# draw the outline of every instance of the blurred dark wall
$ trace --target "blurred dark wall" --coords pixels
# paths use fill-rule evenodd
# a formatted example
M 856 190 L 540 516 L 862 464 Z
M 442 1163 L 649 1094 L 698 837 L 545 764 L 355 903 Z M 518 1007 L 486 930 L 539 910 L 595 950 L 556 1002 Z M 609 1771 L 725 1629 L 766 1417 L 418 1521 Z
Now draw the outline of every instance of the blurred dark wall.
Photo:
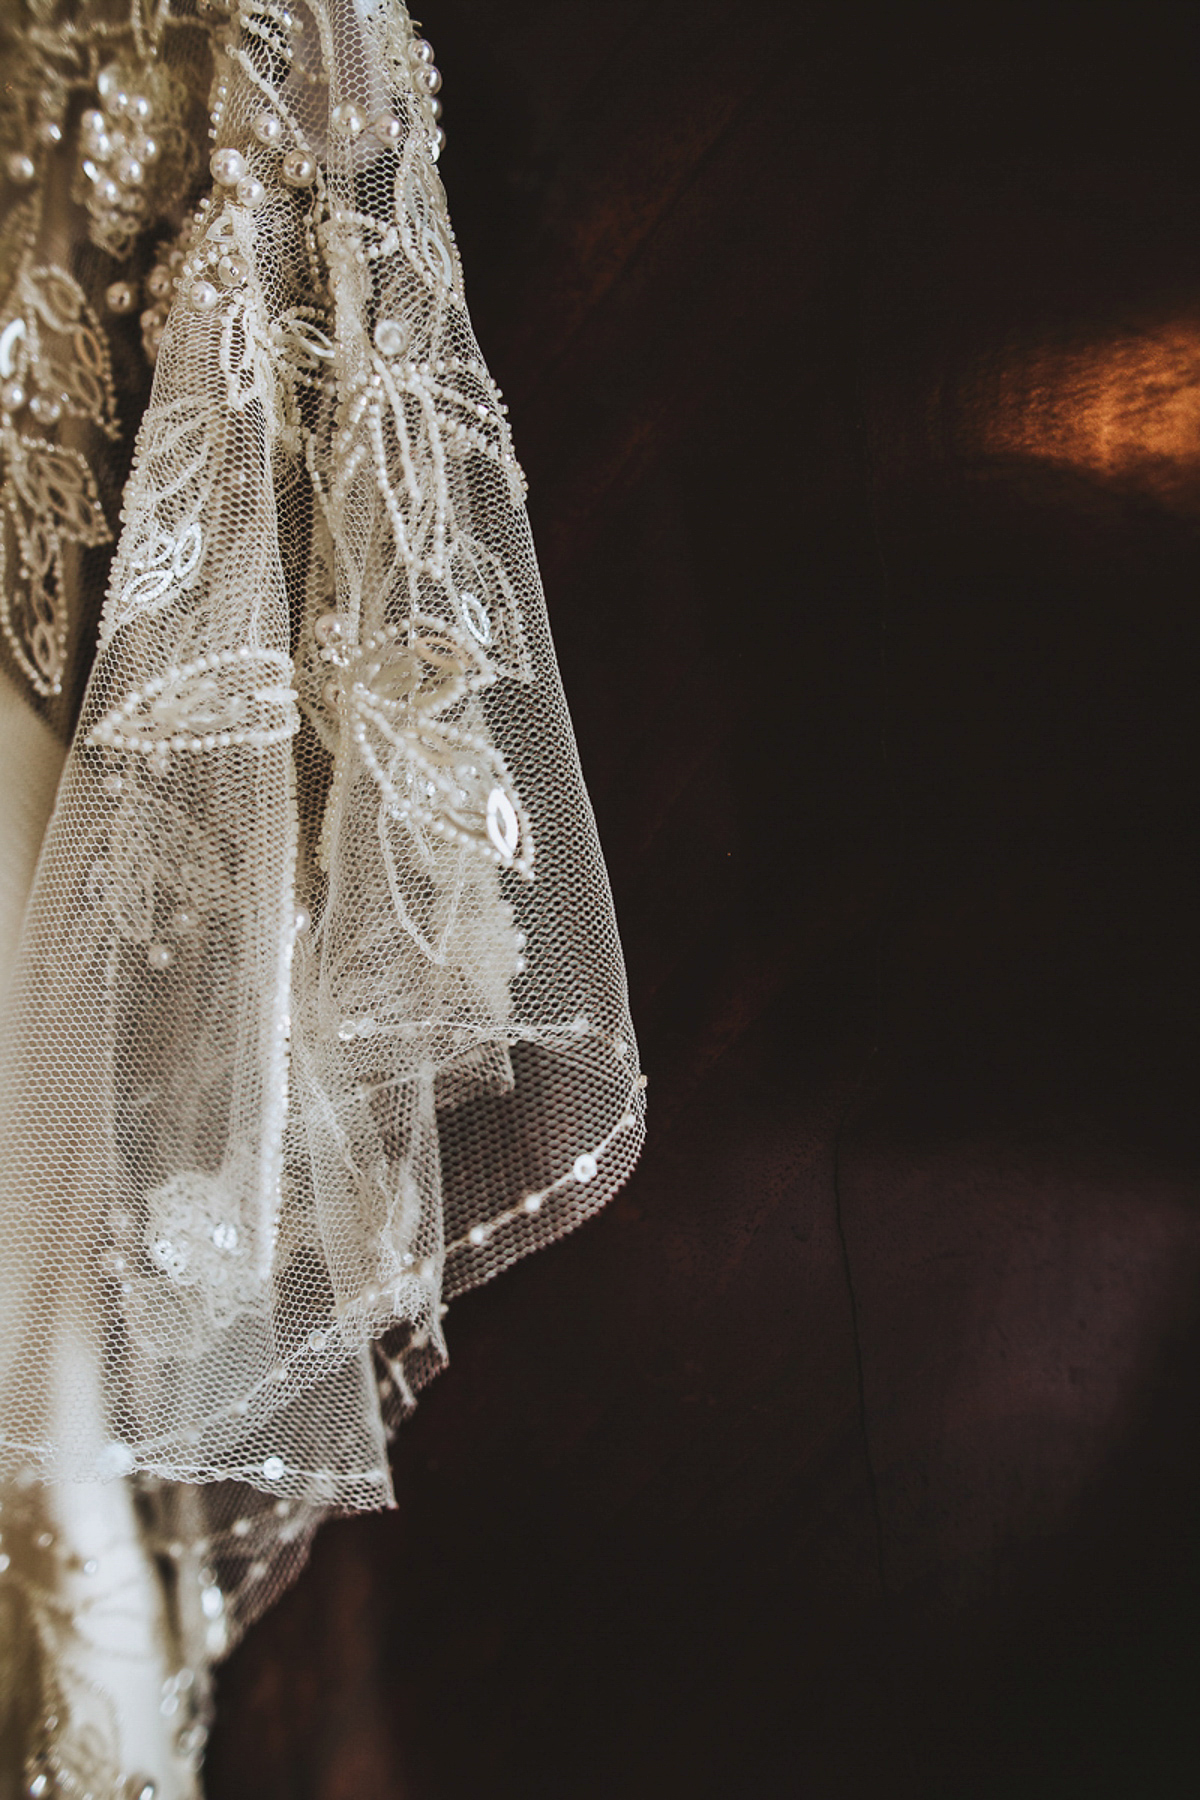
M 652 1105 L 650 1142 L 639 1175 L 604 1217 L 452 1309 L 453 1370 L 429 1391 L 395 1451 L 399 1514 L 328 1527 L 305 1577 L 232 1660 L 209 1774 L 212 1800 L 1170 1800 L 1199 1793 L 1200 1211 L 1196 1183 L 1194 818 L 1200 449 L 1200 6 L 867 8 L 694 0 L 428 0 L 424 21 L 445 75 L 446 178 L 480 339 L 510 402 L 566 685 L 616 892 Z

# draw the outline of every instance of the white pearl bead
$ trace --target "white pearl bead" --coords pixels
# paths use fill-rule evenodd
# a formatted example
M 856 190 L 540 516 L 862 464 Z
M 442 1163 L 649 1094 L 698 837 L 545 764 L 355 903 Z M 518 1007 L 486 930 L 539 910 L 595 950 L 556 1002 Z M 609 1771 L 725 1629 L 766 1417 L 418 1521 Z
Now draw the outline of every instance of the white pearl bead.
M 18 380 L 13 379 L 4 383 L 0 390 L 0 404 L 6 412 L 12 413 L 18 411 L 25 405 L 27 396 L 25 388 Z
M 38 142 L 47 147 L 54 147 L 62 141 L 63 134 L 61 126 L 55 121 L 50 119 L 44 119 L 39 124 L 36 131 Z
M 307 908 L 300 907 L 295 910 L 294 929 L 297 935 L 307 932 L 311 924 L 311 915 Z
M 447 141 L 445 132 L 438 126 L 431 142 L 431 158 L 436 162 L 444 150 Z
M 41 423 L 50 425 L 57 422 L 62 417 L 62 407 L 59 401 L 48 395 L 35 394 L 30 401 L 30 410 Z
M 582 1184 L 589 1182 L 594 1178 L 598 1170 L 598 1165 L 595 1156 L 590 1154 L 584 1154 L 577 1158 L 573 1166 L 573 1173 L 576 1181 Z
M 147 136 L 142 138 L 139 151 L 143 163 L 152 163 L 158 159 L 160 152 L 160 147 L 156 139 Z
M 413 58 L 422 63 L 430 63 L 434 61 L 435 54 L 432 44 L 424 38 L 414 38 L 410 47 Z
M 344 618 L 334 611 L 319 616 L 314 625 L 314 634 L 318 642 L 325 647 L 329 647 L 342 637 L 344 626 Z
M 427 64 L 417 73 L 416 80 L 417 85 L 426 93 L 432 96 L 437 94 L 442 86 L 442 77 L 440 71 L 431 64 Z
M 127 152 L 124 152 L 116 158 L 112 169 L 117 180 L 128 186 L 139 186 L 144 180 L 144 169 L 142 163 L 135 157 Z
M 235 186 L 247 173 L 247 165 L 241 153 L 232 147 L 227 147 L 215 151 L 210 158 L 210 170 L 215 181 L 224 186 Z
M 293 150 L 284 157 L 281 166 L 281 172 L 284 180 L 288 185 L 298 188 L 311 186 L 315 180 L 317 171 L 315 161 L 301 150 Z
M 33 161 L 27 154 L 18 151 L 10 154 L 6 161 L 6 169 L 9 177 L 15 184 L 26 185 L 32 183 L 36 175 L 36 167 Z
M 262 1466 L 262 1473 L 267 1480 L 274 1482 L 282 1478 L 285 1472 L 285 1465 L 282 1459 L 276 1455 L 271 1455 L 266 1458 Z
M 393 114 L 385 112 L 376 116 L 371 127 L 373 134 L 379 142 L 385 145 L 393 145 L 399 142 L 403 134 L 402 122 Z
M 149 946 L 146 953 L 148 966 L 157 970 L 163 970 L 170 966 L 173 959 L 172 952 L 168 945 L 160 943 L 156 943 Z
M 351 136 L 357 136 L 363 131 L 366 121 L 360 108 L 353 103 L 344 102 L 334 107 L 331 116 L 331 121 L 335 129 Z
M 283 126 L 278 117 L 268 112 L 263 112 L 255 118 L 252 128 L 254 135 L 261 144 L 270 147 L 278 143 L 283 135 Z
M 391 357 L 401 355 L 407 347 L 410 334 L 406 327 L 398 321 L 390 319 L 380 319 L 376 325 L 374 339 L 377 348 L 382 355 Z
M 106 304 L 110 311 L 119 314 L 127 314 L 133 310 L 137 302 L 136 292 L 131 283 L 124 281 L 117 281 L 108 286 L 105 295 Z
M 121 197 L 120 189 L 114 180 L 107 178 L 97 183 L 97 193 L 100 200 L 108 207 L 115 207 Z
M 236 196 L 239 203 L 248 208 L 255 208 L 260 205 L 265 197 L 266 191 L 264 184 L 253 176 L 245 176 L 237 183 Z
M 165 298 L 171 293 L 174 283 L 170 271 L 161 265 L 156 265 L 147 275 L 145 284 L 147 292 L 155 298 Z
M 211 283 L 205 280 L 201 280 L 193 283 L 189 293 L 189 300 L 192 307 L 198 311 L 204 311 L 211 310 L 217 303 L 219 296 L 217 288 Z
M 91 136 L 104 131 L 106 123 L 104 113 L 95 108 L 86 110 L 82 115 L 80 123 L 82 132 L 86 135 Z
M 140 95 L 133 95 L 128 100 L 126 110 L 128 115 L 136 120 L 143 121 L 149 117 L 152 110 L 151 102 L 144 96 Z

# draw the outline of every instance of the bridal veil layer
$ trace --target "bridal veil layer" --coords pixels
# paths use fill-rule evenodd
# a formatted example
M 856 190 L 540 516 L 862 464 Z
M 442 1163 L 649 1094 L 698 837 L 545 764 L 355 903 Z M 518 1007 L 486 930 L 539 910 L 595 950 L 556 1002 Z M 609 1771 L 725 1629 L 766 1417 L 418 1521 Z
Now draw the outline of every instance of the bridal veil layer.
M 0 1078 L 0 1792 L 171 1800 L 194 1792 L 209 1715 L 208 1670 L 294 1573 L 322 1514 L 389 1504 L 388 1441 L 419 1389 L 444 1363 L 447 1300 L 579 1223 L 614 1193 L 638 1155 L 644 1101 L 610 896 L 554 660 L 505 407 L 474 342 L 436 161 L 443 141 L 433 54 L 397 0 L 25 0 L 3 15 L 5 215 L 0 232 L 0 757 L 0 958 L 7 997 Z

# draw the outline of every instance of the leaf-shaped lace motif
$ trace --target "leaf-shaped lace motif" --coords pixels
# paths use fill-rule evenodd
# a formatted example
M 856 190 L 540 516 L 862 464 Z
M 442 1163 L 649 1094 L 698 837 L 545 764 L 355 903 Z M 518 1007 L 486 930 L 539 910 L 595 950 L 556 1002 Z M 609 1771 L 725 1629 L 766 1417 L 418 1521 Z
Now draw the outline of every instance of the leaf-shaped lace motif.
M 384 807 L 392 818 L 466 846 L 487 859 L 532 874 L 533 847 L 528 822 L 503 757 L 485 737 L 446 717 L 470 693 L 486 685 L 489 679 L 478 658 L 464 641 L 425 623 L 411 633 L 380 633 L 349 655 L 332 651 L 330 661 L 342 656 L 337 683 L 345 731 L 378 787 Z
M 244 647 L 234 650 L 210 653 L 153 678 L 100 720 L 88 735 L 88 745 L 144 753 L 164 760 L 172 751 L 197 753 L 243 746 L 262 748 L 287 740 L 299 727 L 295 690 L 291 684 L 291 662 L 283 653 Z
M 87 418 L 109 436 L 116 437 L 118 428 L 109 354 L 105 335 L 80 286 L 62 269 L 52 266 L 29 269 L 21 275 L 18 285 L 26 327 L 30 375 L 45 398 L 76 416 Z

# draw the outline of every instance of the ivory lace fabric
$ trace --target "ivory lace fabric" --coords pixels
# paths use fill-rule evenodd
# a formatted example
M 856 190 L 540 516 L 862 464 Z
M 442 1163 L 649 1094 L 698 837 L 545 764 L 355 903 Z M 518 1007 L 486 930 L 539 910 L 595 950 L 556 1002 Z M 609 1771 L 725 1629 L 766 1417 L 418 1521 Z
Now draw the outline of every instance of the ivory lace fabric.
M 162 1797 L 192 1793 L 208 1716 L 207 1669 L 292 1576 L 323 1513 L 389 1504 L 388 1441 L 421 1385 L 444 1364 L 446 1301 L 580 1222 L 616 1191 L 640 1148 L 644 1103 L 610 895 L 559 681 L 504 407 L 472 335 L 436 161 L 442 142 L 432 53 L 397 0 L 73 0 L 5 0 L 4 220 L 0 228 L 0 695 L 3 1041 L 0 1095 L 0 1763 L 16 1793 Z

